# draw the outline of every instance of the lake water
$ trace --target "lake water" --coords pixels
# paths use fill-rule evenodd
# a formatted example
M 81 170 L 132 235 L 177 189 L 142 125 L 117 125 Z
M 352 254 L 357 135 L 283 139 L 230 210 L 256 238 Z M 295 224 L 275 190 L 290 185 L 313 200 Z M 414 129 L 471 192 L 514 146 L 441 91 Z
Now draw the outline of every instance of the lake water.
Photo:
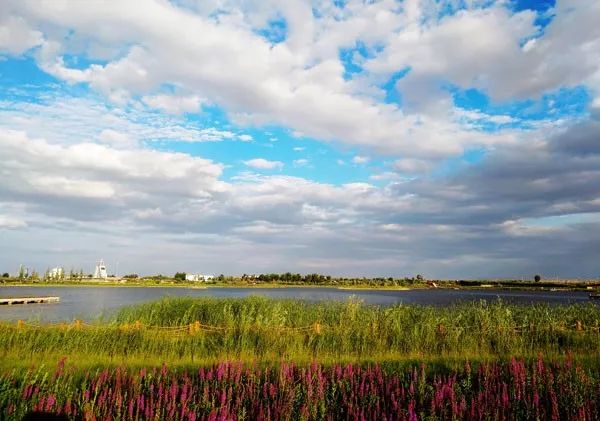
M 447 305 L 462 301 L 493 300 L 500 298 L 506 302 L 526 304 L 535 303 L 564 304 L 589 302 L 588 293 L 584 291 L 541 291 L 489 290 L 459 290 L 437 289 L 399 291 L 389 290 L 355 290 L 331 288 L 290 287 L 286 288 L 210 288 L 204 289 L 164 287 L 12 287 L 0 286 L 0 297 L 49 296 L 60 296 L 60 303 L 0 306 L 0 320 L 35 320 L 51 322 L 60 321 L 71 321 L 75 319 L 90 320 L 103 316 L 109 316 L 123 306 L 156 300 L 166 296 L 179 297 L 183 296 L 196 297 L 245 297 L 253 295 L 275 298 L 289 298 L 313 300 L 333 300 L 344 301 L 354 296 L 367 304 L 388 305 L 399 303 L 410 304 Z

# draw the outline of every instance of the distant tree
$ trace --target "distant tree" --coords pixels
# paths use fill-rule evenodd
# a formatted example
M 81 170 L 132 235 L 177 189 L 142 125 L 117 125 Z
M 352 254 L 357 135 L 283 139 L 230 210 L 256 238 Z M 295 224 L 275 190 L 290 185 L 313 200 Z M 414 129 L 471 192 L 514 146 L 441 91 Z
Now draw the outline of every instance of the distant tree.
M 132 273 L 134 274 L 127 274 L 123 276 L 123 278 L 128 279 L 135 279 L 139 277 L 138 274 Z
M 2 274 L 2 277 L 5 278 L 9 278 L 10 276 L 10 274 L 6 272 Z
M 424 280 L 424 279 L 423 275 L 419 274 L 416 275 L 416 280 L 419 282 L 423 282 Z
M 186 277 L 186 273 L 184 272 L 176 272 L 173 278 L 176 280 L 181 281 L 185 281 Z
M 541 280 L 541 276 L 538 274 L 537 273 L 534 277 L 534 281 L 536 282 L 540 282 Z

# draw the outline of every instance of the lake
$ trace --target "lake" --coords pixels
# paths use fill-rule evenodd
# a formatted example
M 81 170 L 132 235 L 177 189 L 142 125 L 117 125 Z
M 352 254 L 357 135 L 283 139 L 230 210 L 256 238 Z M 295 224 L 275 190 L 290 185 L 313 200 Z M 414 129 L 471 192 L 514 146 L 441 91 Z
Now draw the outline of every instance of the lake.
M 80 320 L 92 320 L 102 316 L 107 318 L 121 307 L 159 299 L 166 296 L 177 297 L 245 297 L 253 295 L 274 298 L 288 298 L 312 300 L 331 300 L 344 301 L 354 296 L 368 304 L 380 305 L 405 304 L 448 305 L 462 301 L 493 300 L 500 298 L 507 302 L 524 304 L 539 303 L 560 304 L 585 303 L 589 302 L 588 291 L 555 291 L 487 290 L 462 290 L 440 289 L 412 290 L 401 291 L 395 290 L 353 290 L 349 289 L 300 287 L 272 288 L 218 288 L 142 287 L 54 287 L 36 286 L 12 287 L 0 286 L 0 297 L 49 296 L 60 296 L 60 303 L 0 306 L 0 320 L 36 320 L 48 322 Z

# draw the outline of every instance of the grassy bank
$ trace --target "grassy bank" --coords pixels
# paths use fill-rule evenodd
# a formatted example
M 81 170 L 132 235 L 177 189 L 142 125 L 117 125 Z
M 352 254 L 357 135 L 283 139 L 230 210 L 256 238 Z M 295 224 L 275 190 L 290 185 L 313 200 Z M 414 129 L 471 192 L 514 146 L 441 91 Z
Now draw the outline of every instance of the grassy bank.
M 122 309 L 111 321 L 86 324 L 32 326 L 0 323 L 0 363 L 4 366 L 56 361 L 64 356 L 91 365 L 131 363 L 156 365 L 166 361 L 182 365 L 234 360 L 271 362 L 280 360 L 307 362 L 314 359 L 324 362 L 432 360 L 442 358 L 459 360 L 467 358 L 485 360 L 515 356 L 534 357 L 539 354 L 558 359 L 569 351 L 577 358 L 600 357 L 600 307 L 592 304 L 563 306 L 533 305 L 527 306 L 509 305 L 501 302 L 466 304 L 444 307 L 397 305 L 389 307 L 368 306 L 356 301 L 311 303 L 299 300 L 274 300 L 252 297 L 244 299 L 194 298 L 172 298 Z
M 333 288 L 355 290 L 391 290 L 440 289 L 463 289 L 474 290 L 483 289 L 545 291 L 581 291 L 596 292 L 600 291 L 600 281 L 596 280 L 580 281 L 568 281 L 558 280 L 539 282 L 512 280 L 499 281 L 495 280 L 446 280 L 424 281 L 409 279 L 328 279 L 321 282 L 256 280 L 245 280 L 237 278 L 229 278 L 207 282 L 196 282 L 176 280 L 170 278 L 158 279 L 152 278 L 126 279 L 110 278 L 106 280 L 36 280 L 4 279 L 0 278 L 0 286 L 57 287 L 158 287 L 199 288 L 325 288 Z

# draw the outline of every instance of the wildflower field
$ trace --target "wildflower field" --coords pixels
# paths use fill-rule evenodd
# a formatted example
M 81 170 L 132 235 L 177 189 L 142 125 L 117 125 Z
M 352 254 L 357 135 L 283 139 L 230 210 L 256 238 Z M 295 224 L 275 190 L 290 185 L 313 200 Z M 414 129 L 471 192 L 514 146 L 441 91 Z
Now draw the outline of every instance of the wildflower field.
M 400 372 L 385 372 L 378 364 L 361 367 L 350 364 L 325 367 L 316 363 L 303 367 L 287 363 L 262 368 L 229 362 L 188 371 L 172 371 L 168 366 L 132 371 L 125 368 L 105 369 L 83 375 L 61 362 L 52 376 L 41 371 L 9 372 L 0 376 L 0 419 L 19 419 L 30 411 L 63 414 L 70 418 L 139 420 L 143 419 L 188 420 L 271 419 L 275 420 L 322 419 L 405 420 L 430 419 L 533 419 L 574 420 L 596 419 L 600 408 L 600 384 L 598 372 L 588 372 L 568 359 L 561 364 L 546 363 L 541 358 L 533 362 L 513 359 L 507 363 L 485 363 L 472 368 L 468 362 L 462 368 L 446 374 L 435 373 L 423 365 Z
M 388 419 L 600 419 L 600 307 L 596 305 L 549 306 L 545 305 L 517 306 L 499 302 L 478 302 L 445 307 L 398 305 L 388 307 L 368 306 L 356 301 L 341 303 L 255 298 L 240 299 L 167 299 L 124 309 L 108 320 L 41 325 L 28 321 L 0 324 L 0 419 L 19 419 L 33 411 L 59 413 L 70 419 Z

